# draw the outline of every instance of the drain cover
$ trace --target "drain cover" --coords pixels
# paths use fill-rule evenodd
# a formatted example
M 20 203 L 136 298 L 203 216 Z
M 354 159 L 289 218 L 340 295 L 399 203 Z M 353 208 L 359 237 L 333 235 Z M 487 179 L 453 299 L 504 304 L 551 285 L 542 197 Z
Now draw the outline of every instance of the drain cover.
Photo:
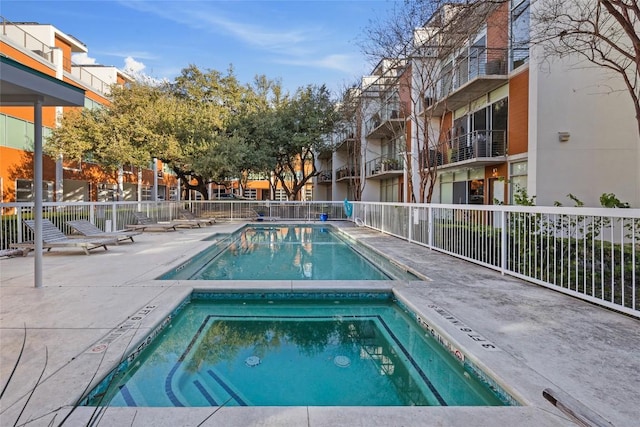
M 344 368 L 350 366 L 351 362 L 349 358 L 346 356 L 339 355 L 334 358 L 334 364 L 339 367 Z
M 255 356 L 250 356 L 245 360 L 245 364 L 250 367 L 254 367 L 260 364 L 261 363 L 261 359 L 259 357 Z

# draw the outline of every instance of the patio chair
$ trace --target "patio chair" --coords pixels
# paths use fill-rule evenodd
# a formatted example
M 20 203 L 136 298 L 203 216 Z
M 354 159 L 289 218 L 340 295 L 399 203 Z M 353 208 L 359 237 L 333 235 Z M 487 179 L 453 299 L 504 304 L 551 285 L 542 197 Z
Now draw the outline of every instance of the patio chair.
M 199 227 L 203 224 L 208 225 L 212 225 L 216 223 L 215 218 L 201 218 L 197 217 L 194 213 L 187 209 L 183 208 L 179 208 L 178 212 L 182 219 L 174 220 L 177 222 L 183 222 L 195 224 Z
M 65 223 L 70 226 L 73 230 L 86 237 L 108 237 L 115 238 L 118 245 L 120 241 L 129 240 L 134 243 L 133 235 L 134 236 L 141 234 L 141 231 L 128 231 L 126 230 L 110 232 L 105 232 L 87 220 L 72 220 Z
M 134 212 L 133 214 L 138 224 L 130 224 L 125 226 L 128 231 L 149 231 L 153 230 L 168 231 L 175 231 L 179 228 L 192 228 L 197 226 L 196 224 L 175 222 L 155 222 L 145 214 L 141 212 Z
M 75 238 L 67 236 L 48 219 L 42 219 L 42 233 L 43 247 L 49 251 L 53 248 L 58 247 L 80 247 L 88 256 L 90 250 L 102 247 L 107 250 L 107 244 L 116 244 L 118 239 L 111 237 L 107 238 L 101 237 L 97 237 Z M 11 248 L 23 249 L 23 256 L 27 255 L 30 250 L 35 250 L 35 243 L 33 241 L 29 242 L 15 243 L 10 245 Z M 23 222 L 31 231 L 35 233 L 35 220 L 24 220 Z

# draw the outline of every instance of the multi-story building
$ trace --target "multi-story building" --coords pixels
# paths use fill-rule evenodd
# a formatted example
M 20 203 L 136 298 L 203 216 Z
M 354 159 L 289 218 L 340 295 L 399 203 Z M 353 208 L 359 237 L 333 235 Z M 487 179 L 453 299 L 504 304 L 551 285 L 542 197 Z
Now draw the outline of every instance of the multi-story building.
M 527 0 L 514 0 L 492 4 L 481 12 L 462 16 L 455 5 L 444 5 L 421 29 L 415 30 L 412 51 L 404 58 L 382 61 L 371 76 L 364 77 L 360 88 L 359 114 L 351 115 L 352 128 L 362 128 L 359 155 L 352 163 L 360 170 L 353 175 L 363 176 L 361 201 L 428 201 L 437 203 L 512 204 L 515 195 L 524 191 L 540 205 L 572 204 L 567 195 L 572 194 L 589 206 L 599 206 L 602 193 L 612 193 L 635 208 L 640 206 L 640 142 L 633 105 L 620 77 L 602 67 L 589 66 L 570 56 L 562 59 L 546 58 L 540 47 L 529 43 L 531 27 L 530 8 L 542 7 Z M 346 139 L 337 138 L 331 160 L 332 171 L 325 171 L 324 187 L 330 187 L 333 200 L 351 196 L 355 193 L 342 190 L 339 171 L 348 164 L 341 155 Z
M 87 53 L 88 49 L 83 43 L 53 26 L 34 23 L 13 23 L 2 19 L 2 30 L 0 34 L 0 53 L 26 67 L 85 90 L 84 108 L 101 108 L 109 105 L 108 97 L 110 88 L 113 84 L 124 85 L 132 78 L 115 67 L 98 65 L 79 65 L 72 62 L 72 53 Z M 90 161 L 72 162 L 64 159 L 43 156 L 43 201 L 110 201 L 120 197 L 126 200 L 152 200 L 154 184 L 158 199 L 177 198 L 177 182 L 170 170 L 159 161 L 142 170 L 126 166 L 118 173 L 108 172 Z M 31 201 L 33 197 L 33 168 L 34 112 L 32 108 L 5 106 L 0 108 L 0 185 L 2 201 Z M 42 133 L 44 141 L 66 109 L 75 107 L 42 107 Z

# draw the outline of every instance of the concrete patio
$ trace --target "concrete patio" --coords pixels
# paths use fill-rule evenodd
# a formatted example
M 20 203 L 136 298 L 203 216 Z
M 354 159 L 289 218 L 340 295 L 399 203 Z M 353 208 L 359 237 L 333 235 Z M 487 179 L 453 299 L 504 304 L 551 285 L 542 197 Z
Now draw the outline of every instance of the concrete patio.
M 232 232 L 244 223 L 226 223 L 195 229 L 180 229 L 174 232 L 148 232 L 136 237 L 136 241 L 93 251 L 88 257 L 79 249 L 55 249 L 44 255 L 44 288 L 33 288 L 34 255 L 0 260 L 0 386 L 4 387 L 16 361 L 26 332 L 24 355 L 0 403 L 0 425 L 13 425 L 17 420 L 30 426 L 51 425 L 87 425 L 95 408 L 79 407 L 65 420 L 75 401 L 115 366 L 122 357 L 153 331 L 192 289 L 389 289 L 404 301 L 523 404 L 516 407 L 236 407 L 207 408 L 106 408 L 94 425 L 109 426 L 377 426 L 571 426 L 579 424 L 543 397 L 543 390 L 550 389 L 567 407 L 592 420 L 592 425 L 636 426 L 640 417 L 640 321 L 573 298 L 425 248 L 348 223 L 337 223 L 344 231 L 428 279 L 414 282 L 264 281 L 243 282 L 159 281 L 154 278 L 212 244 L 201 239 L 217 232 Z M 28 397 L 42 371 L 43 375 L 32 396 Z

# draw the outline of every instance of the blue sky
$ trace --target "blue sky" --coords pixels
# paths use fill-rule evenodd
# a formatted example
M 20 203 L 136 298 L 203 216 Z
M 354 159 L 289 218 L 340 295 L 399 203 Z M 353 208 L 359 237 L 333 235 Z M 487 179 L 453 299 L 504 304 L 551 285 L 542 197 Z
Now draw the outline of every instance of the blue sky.
M 182 69 L 193 63 L 201 69 L 214 69 L 225 73 L 231 63 L 240 82 L 249 83 L 259 73 L 271 78 L 281 78 L 285 89 L 292 91 L 301 86 L 325 83 L 330 90 L 337 93 L 344 87 L 358 81 L 361 76 L 370 72 L 373 67 L 362 55 L 358 42 L 364 38 L 364 31 L 370 21 L 384 18 L 393 5 L 393 0 L 314 1 L 207 1 L 185 0 L 180 1 L 158 0 L 137 1 L 99 0 L 60 1 L 46 0 L 1 0 L 0 15 L 12 22 L 35 22 L 53 25 L 61 31 L 72 35 L 88 46 L 87 57 L 74 57 L 74 63 L 94 63 L 132 69 L 156 78 L 173 79 Z

